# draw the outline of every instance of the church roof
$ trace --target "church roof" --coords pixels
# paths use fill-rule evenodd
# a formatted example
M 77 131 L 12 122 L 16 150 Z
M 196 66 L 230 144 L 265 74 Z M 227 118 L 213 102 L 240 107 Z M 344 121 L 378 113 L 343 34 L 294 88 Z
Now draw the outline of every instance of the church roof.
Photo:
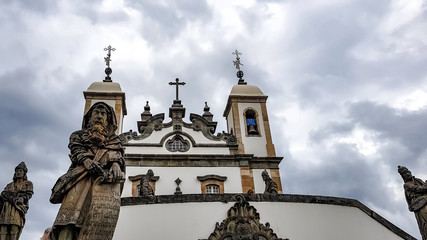
M 94 82 L 88 87 L 87 91 L 90 92 L 122 92 L 122 90 L 119 83 L 115 82 Z
M 265 96 L 261 90 L 258 87 L 250 85 L 244 85 L 238 84 L 240 85 L 235 85 L 233 86 L 231 91 L 230 96 Z

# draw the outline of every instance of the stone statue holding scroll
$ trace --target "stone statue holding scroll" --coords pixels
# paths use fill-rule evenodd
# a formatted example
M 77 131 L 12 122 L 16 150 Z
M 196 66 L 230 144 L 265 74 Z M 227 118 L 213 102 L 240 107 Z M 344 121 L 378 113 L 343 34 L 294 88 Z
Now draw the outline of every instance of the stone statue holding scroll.
M 414 212 L 419 228 L 423 240 L 427 240 L 427 183 L 421 180 L 422 179 L 415 178 L 412 174 L 406 167 L 402 166 L 398 166 L 398 170 L 404 182 L 404 188 L 406 200 L 410 211 Z
M 94 104 L 84 116 L 82 129 L 71 134 L 69 144 L 71 165 L 67 172 L 59 178 L 52 190 L 50 201 L 54 203 L 62 203 L 54 223 L 50 236 L 50 240 L 111 240 L 113 236 L 120 210 L 120 198 L 125 171 L 125 165 L 123 157 L 123 149 L 119 138 L 116 134 L 117 122 L 113 108 L 102 101 Z
M 26 166 L 24 162 L 21 162 L 15 169 L 15 173 L 13 177 L 13 182 L 9 183 L 5 188 L 1 194 L 0 201 L 1 212 L 0 215 L 0 240 L 18 240 L 24 226 L 25 220 L 25 215 L 29 208 L 29 200 L 33 194 L 33 186 L 32 182 L 28 181 L 26 175 L 28 171 Z
M 265 189 L 264 193 L 268 193 L 277 194 L 278 192 L 278 187 L 277 185 L 272 178 L 271 178 L 266 170 L 265 169 L 262 173 L 262 179 L 264 180 L 265 184 Z

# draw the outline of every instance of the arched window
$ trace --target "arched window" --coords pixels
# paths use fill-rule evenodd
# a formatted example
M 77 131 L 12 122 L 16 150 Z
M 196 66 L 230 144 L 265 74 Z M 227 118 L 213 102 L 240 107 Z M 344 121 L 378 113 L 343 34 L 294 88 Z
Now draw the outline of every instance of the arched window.
M 259 135 L 258 125 L 257 120 L 257 115 L 255 111 L 251 109 L 249 109 L 245 111 L 246 128 L 247 134 L 248 135 Z
M 183 152 L 188 151 L 190 147 L 188 141 L 183 139 L 181 136 L 177 135 L 172 138 L 172 139 L 167 141 L 166 146 L 167 150 L 173 152 L 178 152 L 176 151 Z

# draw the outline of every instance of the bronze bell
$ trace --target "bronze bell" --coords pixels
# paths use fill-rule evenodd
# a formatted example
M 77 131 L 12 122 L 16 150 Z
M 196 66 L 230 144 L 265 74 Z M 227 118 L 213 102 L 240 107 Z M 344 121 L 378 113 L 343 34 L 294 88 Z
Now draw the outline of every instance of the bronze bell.
M 257 130 L 256 130 L 254 125 L 249 125 L 248 128 L 248 134 L 257 134 Z

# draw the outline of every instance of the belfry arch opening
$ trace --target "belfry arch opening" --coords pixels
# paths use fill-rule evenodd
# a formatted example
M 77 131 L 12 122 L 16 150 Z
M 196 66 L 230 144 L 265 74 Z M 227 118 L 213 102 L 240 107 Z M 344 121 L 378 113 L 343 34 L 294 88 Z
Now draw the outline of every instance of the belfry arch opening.
M 246 128 L 246 132 L 248 136 L 258 136 L 260 135 L 259 130 L 259 126 L 257 117 L 258 115 L 256 111 L 252 109 L 246 109 L 244 113 Z

